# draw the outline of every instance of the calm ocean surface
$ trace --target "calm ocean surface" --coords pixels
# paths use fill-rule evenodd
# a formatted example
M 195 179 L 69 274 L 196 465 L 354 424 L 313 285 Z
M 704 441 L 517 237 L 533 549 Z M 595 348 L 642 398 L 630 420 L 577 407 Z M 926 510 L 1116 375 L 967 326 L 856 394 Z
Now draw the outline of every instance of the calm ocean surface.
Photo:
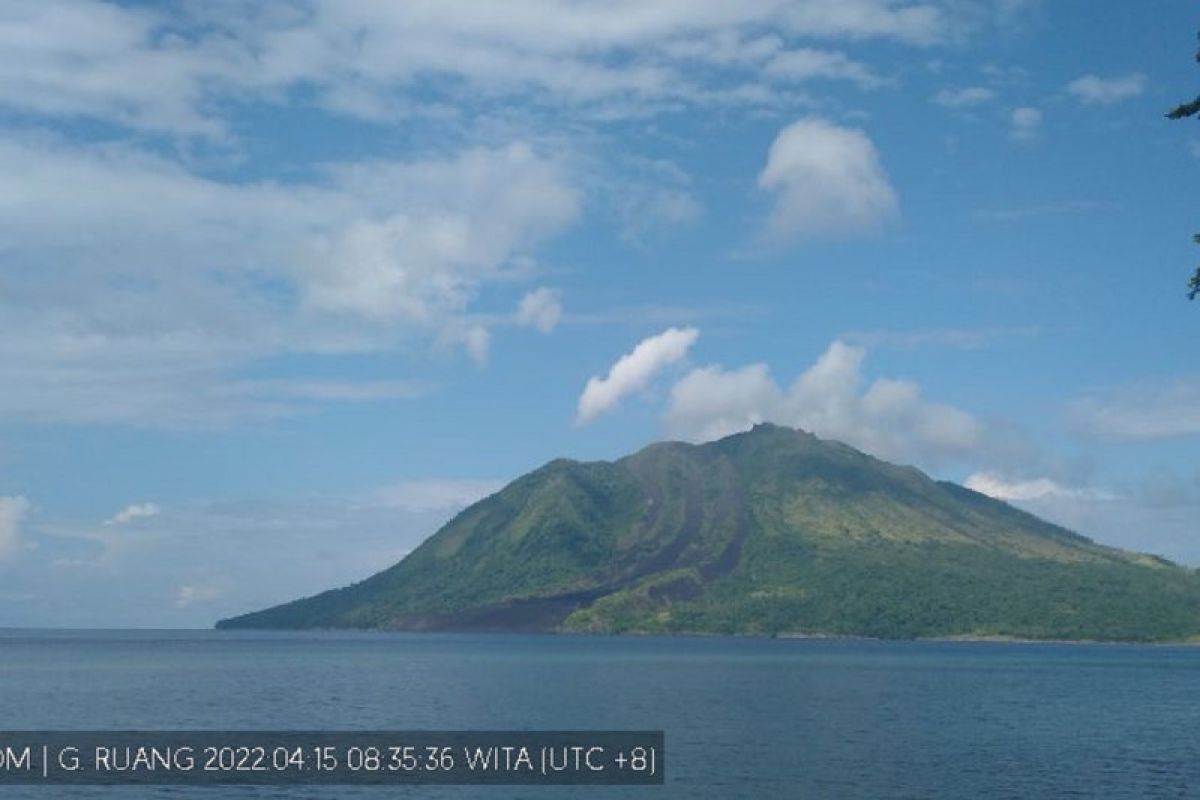
M 499 787 L 303 788 L 7 788 L 4 798 L 151 797 L 740 798 L 871 798 L 1200 797 L 1200 649 L 1132 646 L 781 640 L 714 638 L 608 638 L 490 635 L 190 632 L 1 632 L 0 637 L 0 729 L 661 729 L 666 731 L 667 786 L 610 788 Z

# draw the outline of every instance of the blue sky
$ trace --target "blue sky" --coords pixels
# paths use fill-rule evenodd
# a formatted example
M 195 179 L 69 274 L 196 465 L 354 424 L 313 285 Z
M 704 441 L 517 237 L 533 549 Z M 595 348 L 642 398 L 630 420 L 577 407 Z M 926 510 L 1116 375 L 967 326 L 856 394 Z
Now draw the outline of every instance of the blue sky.
M 1189 189 L 1200 159 L 1200 127 L 1162 117 L 1200 85 L 1193 56 L 1198 18 L 1190 5 L 1003 0 L 517 1 L 460 5 L 370 2 L 109 3 L 67 0 L 0 7 L 0 626 L 189 626 L 359 579 L 399 558 L 462 506 L 553 457 L 615 458 L 663 437 L 703 441 L 767 420 L 802 427 L 1004 498 L 1100 540 L 1200 566 L 1200 369 L 1194 352 L 1200 308 L 1184 298 L 1199 226 Z

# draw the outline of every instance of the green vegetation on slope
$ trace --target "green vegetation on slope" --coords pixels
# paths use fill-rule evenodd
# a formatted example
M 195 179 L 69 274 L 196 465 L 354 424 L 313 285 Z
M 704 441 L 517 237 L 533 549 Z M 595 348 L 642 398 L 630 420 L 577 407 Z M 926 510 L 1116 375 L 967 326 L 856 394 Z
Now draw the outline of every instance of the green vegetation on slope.
M 783 428 L 766 425 L 701 447 L 665 442 L 613 463 L 552 462 L 464 511 L 402 562 L 358 584 L 220 623 L 221 627 L 542 630 L 613 632 L 867 635 L 880 637 L 973 636 L 1153 641 L 1186 639 L 1200 633 L 1200 581 L 1193 572 L 1155 558 L 1108 548 L 955 484 L 935 482 L 916 469 L 885 463 L 844 445 Z

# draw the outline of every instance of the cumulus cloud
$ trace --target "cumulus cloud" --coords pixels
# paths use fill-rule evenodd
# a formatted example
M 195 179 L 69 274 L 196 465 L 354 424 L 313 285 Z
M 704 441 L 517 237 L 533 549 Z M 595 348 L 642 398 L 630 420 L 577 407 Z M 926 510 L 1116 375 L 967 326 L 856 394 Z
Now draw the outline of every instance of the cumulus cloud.
M 144 502 L 146 503 L 130 504 L 102 523 L 106 526 L 123 525 L 139 519 L 153 518 L 161 513 L 161 508 L 153 502 Z
M 773 422 L 799 428 L 850 444 L 885 459 L 927 465 L 973 454 L 984 440 L 984 426 L 967 412 L 926 400 L 915 383 L 882 377 L 863 389 L 862 363 L 867 351 L 835 340 L 821 357 L 785 388 L 778 385 L 765 364 L 752 364 L 732 371 L 714 365 L 693 370 L 674 385 L 664 420 L 670 434 L 693 441 L 706 441 L 748 429 L 758 422 Z
M 760 422 L 767 421 L 783 404 L 783 394 L 772 378 L 765 364 L 753 364 L 729 372 L 716 365 L 694 369 L 676 383 L 672 389 L 670 406 L 666 415 L 668 430 L 672 435 L 695 441 L 709 441 L 747 429 Z
M 1200 375 L 1189 375 L 1172 379 L 1144 381 L 1083 397 L 1069 404 L 1070 417 L 1076 431 L 1090 438 L 1108 441 L 1140 441 L 1177 438 L 1200 435 Z
M 519 325 L 532 327 L 544 333 L 549 333 L 557 326 L 561 319 L 563 311 L 559 292 L 545 287 L 540 287 L 524 295 L 519 303 L 516 314 L 516 320 Z
M 934 95 L 933 100 L 937 104 L 950 109 L 963 109 L 984 104 L 994 99 L 996 95 L 995 91 L 986 87 L 972 86 L 954 89 L 947 88 L 941 90 Z
M 20 551 L 22 543 L 21 525 L 29 510 L 30 505 L 26 497 L 19 496 L 0 496 L 0 561 L 4 561 L 12 558 Z
M 776 200 L 765 230 L 773 241 L 787 241 L 802 236 L 845 233 L 874 228 L 897 212 L 897 198 L 884 172 L 875 146 L 863 131 L 839 126 L 819 118 L 807 118 L 791 124 L 779 133 L 769 148 L 766 165 L 757 178 L 759 188 L 774 195 Z
M 792 107 L 803 99 L 799 82 L 828 77 L 873 86 L 876 75 L 833 45 L 883 39 L 917 47 L 958 40 L 976 17 L 951 0 L 687 0 L 593 4 L 562 0 L 517 0 L 469 15 L 439 4 L 313 2 L 156 4 L 74 1 L 0 6 L 0 106 L 11 122 L 0 138 L 0 173 L 6 177 L 0 231 L 8 264 L 0 316 L 0 417 L 24 421 L 182 426 L 223 425 L 306 412 L 322 393 L 332 400 L 373 394 L 380 386 L 312 393 L 304 399 L 271 389 L 260 396 L 230 384 L 270 358 L 411 349 L 413 339 L 456 344 L 478 363 L 487 359 L 489 337 L 472 308 L 489 285 L 514 278 L 514 266 L 571 224 L 596 185 L 581 186 L 580 154 L 496 133 L 542 127 L 510 125 L 513 108 L 607 119 L 651 116 L 666 108 L 731 106 Z M 252 171 L 240 170 L 242 113 L 313 105 L 322 116 L 414 121 L 414 140 L 431 148 L 407 159 L 383 157 L 352 164 L 256 162 Z M 626 238 L 696 219 L 704 210 L 686 182 L 655 173 L 613 203 Z M 604 158 L 614 186 L 628 186 L 638 169 Z M 784 178 L 773 191 L 795 200 L 796 184 Z M 475 139 L 461 119 L 488 119 Z
M 510 257 L 575 220 L 579 207 L 579 195 L 567 182 L 560 164 L 537 155 L 527 144 L 517 143 L 499 149 L 474 148 L 452 159 L 410 164 L 355 166 L 346 170 L 346 182 L 360 191 L 403 197 L 406 208 L 376 218 L 356 220 L 322 239 L 304 286 L 309 302 L 320 309 L 358 313 L 369 317 L 426 323 L 463 309 L 482 281 L 494 276 Z
M 1082 76 L 1067 84 L 1066 90 L 1084 105 L 1110 105 L 1141 95 L 1145 89 L 1146 75 L 1139 73 L 1132 73 L 1127 75 L 1105 78 L 1092 74 Z
M 1010 115 L 1010 134 L 1012 138 L 1021 141 L 1026 141 L 1036 138 L 1041 126 L 1043 115 L 1041 111 L 1032 107 L 1020 107 L 1013 110 Z
M 624 355 L 613 364 L 605 377 L 593 377 L 589 379 L 578 401 L 576 424 L 586 424 L 617 406 L 622 399 L 647 387 L 666 367 L 683 359 L 700 335 L 697 329 L 672 327 L 657 335 L 644 339 L 630 352 Z

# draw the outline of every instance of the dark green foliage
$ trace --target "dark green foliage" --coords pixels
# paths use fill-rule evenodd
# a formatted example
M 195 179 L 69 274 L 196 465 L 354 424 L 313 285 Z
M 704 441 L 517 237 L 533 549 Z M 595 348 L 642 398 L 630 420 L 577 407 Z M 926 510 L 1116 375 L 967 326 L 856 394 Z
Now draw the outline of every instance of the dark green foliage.
M 785 428 L 766 425 L 707 445 L 658 444 L 614 463 L 551 462 L 463 512 L 399 564 L 359 584 L 221 623 L 222 627 L 350 627 L 404 629 L 551 630 L 599 632 L 855 635 L 883 637 L 966 636 L 1155 641 L 1187 639 L 1200 633 L 1200 581 L 1192 572 L 1156 558 L 1108 548 L 1007 505 L 954 484 L 933 481 L 916 469 L 881 462 L 852 448 Z
M 1167 118 L 1174 120 L 1194 117 L 1200 113 L 1200 95 L 1195 100 L 1181 104 L 1166 114 Z M 1188 286 L 1188 298 L 1193 301 L 1200 292 L 1200 268 L 1199 267 L 1189 281 Z M 1200 245 L 1200 234 L 1193 237 L 1196 243 Z M 1200 48 L 1196 54 L 1196 60 L 1200 63 Z
M 1188 285 L 1189 292 L 1188 293 L 1189 300 L 1194 300 L 1197 295 L 1200 294 L 1200 268 L 1199 267 L 1190 279 Z M 1194 241 L 1198 244 L 1200 244 L 1200 235 L 1194 235 Z
M 1182 103 L 1165 115 L 1170 119 L 1177 119 L 1188 118 L 1200 113 L 1200 97 L 1188 102 Z M 1200 63 L 1200 48 L 1198 48 L 1195 57 L 1196 61 Z M 1196 37 L 1200 40 L 1200 34 Z
M 1191 117 L 1200 112 L 1200 97 L 1189 102 L 1181 104 L 1171 111 L 1167 113 L 1167 117 L 1174 120 Z

